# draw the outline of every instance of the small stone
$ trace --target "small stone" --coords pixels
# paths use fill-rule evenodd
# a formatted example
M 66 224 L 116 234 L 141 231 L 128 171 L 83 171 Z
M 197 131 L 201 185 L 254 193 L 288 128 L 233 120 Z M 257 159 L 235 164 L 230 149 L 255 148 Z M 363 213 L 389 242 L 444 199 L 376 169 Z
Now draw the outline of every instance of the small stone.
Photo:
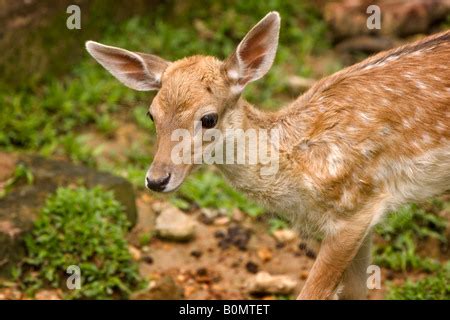
M 184 299 L 184 290 L 176 283 L 172 277 L 168 276 L 165 276 L 157 280 L 152 281 L 148 289 L 143 290 L 132 294 L 131 297 L 132 300 L 179 300 Z
M 220 208 L 218 209 L 219 215 L 223 215 L 224 216 L 228 214 L 228 210 L 225 208 Z
M 227 225 L 230 221 L 230 219 L 228 217 L 224 216 L 222 217 L 217 218 L 214 220 L 214 224 L 220 226 Z
M 255 277 L 250 278 L 247 284 L 248 291 L 253 294 L 281 294 L 285 295 L 293 293 L 297 285 L 297 281 L 287 276 L 283 275 L 272 275 L 266 272 L 259 272 Z
M 275 249 L 281 249 L 285 247 L 285 243 L 279 242 L 277 242 L 275 247 L 277 248 Z
M 251 273 L 256 274 L 259 270 L 259 268 L 257 264 L 251 261 L 249 261 L 245 266 L 247 271 Z
M 194 220 L 190 217 L 177 208 L 173 206 L 168 206 L 162 210 L 160 214 L 156 219 L 156 224 L 155 229 L 156 233 L 160 238 L 169 240 L 180 241 L 185 241 L 189 240 L 193 238 L 195 234 L 195 229 L 196 225 Z
M 189 285 L 190 286 L 185 286 L 184 290 L 184 294 L 186 298 L 188 298 L 197 291 L 197 288 L 195 286 Z
M 202 268 L 197 269 L 196 273 L 197 275 L 198 276 L 206 276 L 208 273 L 207 269 L 202 267 Z
M 290 229 L 278 229 L 280 230 L 275 230 L 273 233 L 274 238 L 279 242 L 284 243 L 289 242 L 294 240 L 297 236 L 296 232 Z
M 222 239 L 225 238 L 225 233 L 223 231 L 219 230 L 215 232 L 214 233 L 214 237 L 218 239 Z
M 156 213 L 161 213 L 162 211 L 170 206 L 168 203 L 162 202 L 154 202 L 151 207 L 152 207 L 152 210 Z
M 202 215 L 203 215 L 207 218 L 212 219 L 214 219 L 220 215 L 219 211 L 209 208 L 202 208 L 200 211 Z
M 272 252 L 269 248 L 265 247 L 261 248 L 257 251 L 257 253 L 258 257 L 264 262 L 270 261 L 272 258 Z
M 202 256 L 202 252 L 199 250 L 194 250 L 190 252 L 190 255 L 196 258 L 200 258 Z
M 147 254 L 143 256 L 142 261 L 143 261 L 149 264 L 153 264 L 154 260 L 153 259 L 150 255 Z
M 214 218 L 211 218 L 206 216 L 202 214 L 198 217 L 199 221 L 206 225 L 212 225 L 214 222 Z
M 129 251 L 133 260 L 136 261 L 142 260 L 141 259 L 142 255 L 140 250 L 133 246 L 129 245 L 128 248 Z
M 38 300 L 61 300 L 61 296 L 59 291 L 55 290 L 41 290 L 35 294 L 35 299 Z
M 232 219 L 235 221 L 239 222 L 243 221 L 245 217 L 243 212 L 240 210 L 236 208 L 235 208 L 232 213 Z

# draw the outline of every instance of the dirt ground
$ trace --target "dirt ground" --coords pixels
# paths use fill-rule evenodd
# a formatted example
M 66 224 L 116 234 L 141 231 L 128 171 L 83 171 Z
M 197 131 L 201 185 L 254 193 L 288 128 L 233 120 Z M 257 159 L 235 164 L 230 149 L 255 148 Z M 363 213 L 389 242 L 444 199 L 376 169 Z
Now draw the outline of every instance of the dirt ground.
M 149 194 L 143 193 L 138 199 L 139 222 L 129 237 L 130 243 L 138 250 L 140 271 L 143 276 L 157 283 L 165 283 L 169 277 L 173 282 L 171 292 L 166 291 L 158 298 L 215 299 L 276 299 L 282 297 L 270 295 L 255 296 L 248 293 L 247 282 L 256 272 L 265 271 L 273 275 L 285 275 L 297 281 L 296 293 L 300 291 L 314 262 L 315 256 L 320 246 L 318 242 L 312 241 L 305 241 L 298 237 L 286 242 L 279 242 L 268 232 L 267 217 L 255 219 L 243 214 L 238 214 L 229 219 L 220 218 L 215 221 L 205 221 L 199 209 L 190 213 L 197 221 L 196 237 L 187 243 L 168 242 L 153 237 L 149 243 L 143 246 L 139 245 L 138 236 L 141 232 L 151 229 L 154 222 L 154 214 L 152 210 L 152 204 L 155 200 Z M 227 237 L 234 228 L 249 233 L 249 239 L 244 245 L 228 244 L 223 239 Z M 383 299 L 384 289 L 370 291 L 369 299 Z M 153 298 L 156 296 L 143 294 L 136 298 Z M 394 276 L 390 273 L 382 276 L 385 279 Z M 173 289 L 174 284 L 181 291 L 182 295 Z M 284 298 L 295 298 L 295 294 Z

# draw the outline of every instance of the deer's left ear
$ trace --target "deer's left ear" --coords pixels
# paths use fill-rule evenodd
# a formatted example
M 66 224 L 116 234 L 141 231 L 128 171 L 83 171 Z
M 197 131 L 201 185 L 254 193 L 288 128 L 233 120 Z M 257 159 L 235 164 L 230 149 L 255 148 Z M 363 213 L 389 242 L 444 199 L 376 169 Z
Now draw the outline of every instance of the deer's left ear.
M 125 85 L 135 90 L 142 91 L 158 90 L 161 86 L 161 78 L 164 71 L 170 63 L 167 61 L 155 55 L 129 51 L 121 48 L 104 45 L 93 41 L 86 42 L 86 50 L 107 70 L 120 81 Z
M 268 72 L 273 63 L 275 57 L 278 44 L 280 25 L 280 17 L 278 12 L 270 12 L 257 24 L 252 28 L 240 43 L 234 53 L 224 62 L 224 66 L 226 74 L 229 79 L 233 84 L 234 91 L 242 91 L 246 84 L 261 78 Z

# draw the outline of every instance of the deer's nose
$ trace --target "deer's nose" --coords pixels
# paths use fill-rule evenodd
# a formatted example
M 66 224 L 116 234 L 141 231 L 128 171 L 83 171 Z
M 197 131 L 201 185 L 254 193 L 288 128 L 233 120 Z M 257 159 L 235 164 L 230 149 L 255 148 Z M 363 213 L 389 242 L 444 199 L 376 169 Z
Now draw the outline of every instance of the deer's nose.
M 170 179 L 171 175 L 169 172 L 165 177 L 158 179 L 153 180 L 148 177 L 146 177 L 146 184 L 148 188 L 154 191 L 160 192 L 164 190 L 168 183 Z

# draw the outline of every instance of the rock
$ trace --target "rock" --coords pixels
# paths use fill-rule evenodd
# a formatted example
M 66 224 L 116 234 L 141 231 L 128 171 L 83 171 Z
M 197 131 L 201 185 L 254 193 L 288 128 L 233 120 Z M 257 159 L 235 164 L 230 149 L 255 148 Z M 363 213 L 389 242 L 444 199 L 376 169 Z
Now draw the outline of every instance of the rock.
M 169 240 L 180 241 L 185 241 L 189 240 L 193 238 L 195 234 L 196 223 L 193 219 L 174 206 L 168 206 L 164 208 L 156 219 L 155 231 L 158 237 Z
M 283 275 L 272 275 L 266 272 L 261 271 L 255 276 L 249 279 L 247 285 L 248 291 L 252 294 L 284 294 L 284 295 L 293 293 L 297 285 L 297 281 L 287 276 Z
M 25 179 L 17 181 L 0 202 L 0 275 L 10 276 L 9 270 L 12 265 L 23 257 L 25 253 L 25 248 L 23 240 L 25 234 L 31 231 L 35 220 L 47 197 L 59 187 L 77 184 L 93 187 L 99 185 L 108 190 L 112 190 L 117 200 L 124 206 L 125 212 L 130 222 L 134 224 L 136 220 L 136 207 L 133 186 L 125 179 L 89 168 L 64 161 L 52 160 L 30 155 L 19 155 L 17 159 L 17 164 L 22 164 L 30 171 L 33 177 L 33 184 L 28 184 Z M 3 153 L 0 157 L 3 164 L 6 157 Z
M 198 250 L 192 250 L 190 253 L 190 255 L 198 259 L 199 258 L 203 255 L 202 251 Z
M 216 218 L 214 221 L 214 225 L 221 226 L 227 225 L 230 221 L 230 219 L 228 217 L 224 216 L 222 217 Z
M 221 213 L 217 210 L 209 208 L 201 208 L 200 213 L 205 216 L 205 217 L 209 219 L 213 219 L 217 218 L 220 214 Z
M 38 291 L 35 295 L 35 299 L 38 300 L 62 300 L 62 292 L 61 294 L 60 290 L 40 290 L 42 291 Z
M 149 254 L 144 254 L 142 258 L 142 262 L 143 261 L 148 264 L 153 264 L 154 260 Z
M 264 262 L 270 261 L 271 260 L 273 255 L 272 256 L 272 252 L 269 248 L 265 247 L 261 247 L 263 248 L 258 249 L 257 254 L 260 259 Z
M 297 233 L 294 231 L 290 229 L 278 229 L 280 230 L 275 230 L 273 233 L 274 238 L 279 242 L 283 243 L 292 241 L 297 238 Z
M 131 245 L 129 245 L 128 248 L 129 251 L 131 256 L 134 261 L 137 261 L 141 260 L 142 256 L 141 251 L 137 248 Z
M 214 236 L 219 239 L 218 246 L 223 249 L 227 249 L 232 245 L 236 246 L 239 250 L 246 251 L 248 243 L 251 237 L 251 230 L 243 227 L 238 224 L 233 224 L 228 227 L 226 234 L 221 230 L 215 232 Z
M 154 202 L 151 206 L 154 212 L 159 214 L 160 213 L 165 209 L 171 206 L 169 203 L 165 202 Z
M 250 262 L 247 262 L 245 266 L 246 270 L 250 273 L 256 274 L 259 270 L 259 266 L 255 263 L 252 261 L 248 261 Z
M 158 280 L 151 281 L 149 288 L 145 290 L 135 293 L 130 296 L 131 300 L 180 300 L 184 298 L 184 290 L 179 286 L 178 286 L 171 276 L 165 276 Z
M 240 210 L 236 208 L 235 208 L 232 213 L 232 219 L 237 222 L 241 222 L 243 221 L 245 217 L 244 213 Z

